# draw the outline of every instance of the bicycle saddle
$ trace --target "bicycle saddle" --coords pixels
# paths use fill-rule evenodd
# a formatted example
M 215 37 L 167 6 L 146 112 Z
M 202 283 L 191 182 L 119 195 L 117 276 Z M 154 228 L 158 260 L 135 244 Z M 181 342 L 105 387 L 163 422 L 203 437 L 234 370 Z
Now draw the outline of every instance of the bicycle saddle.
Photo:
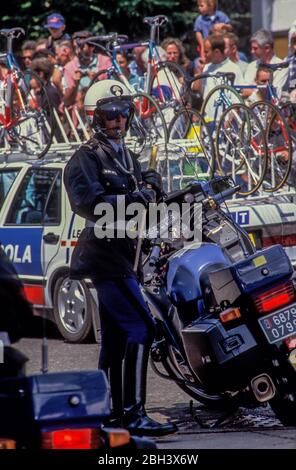
M 0 31 L 0 35 L 2 35 L 6 37 L 8 37 L 10 36 L 14 38 L 18 38 L 21 35 L 25 35 L 25 32 L 23 28 L 17 27 L 16 28 L 6 29 L 1 29 Z
M 145 17 L 143 20 L 143 22 L 151 26 L 151 25 L 155 24 L 156 25 L 161 26 L 167 23 L 168 21 L 168 20 L 167 16 L 163 15 L 156 15 L 158 16 L 150 17 Z

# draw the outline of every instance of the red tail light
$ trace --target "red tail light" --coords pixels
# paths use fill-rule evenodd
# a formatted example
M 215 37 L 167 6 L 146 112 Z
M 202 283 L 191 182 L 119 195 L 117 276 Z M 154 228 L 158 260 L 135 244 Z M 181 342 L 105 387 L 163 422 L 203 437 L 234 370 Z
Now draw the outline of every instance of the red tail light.
M 285 247 L 295 246 L 296 244 L 296 235 L 290 235 L 292 234 L 288 235 L 278 236 L 262 237 L 262 248 L 265 248 L 276 244 L 280 244 Z
M 66 429 L 58 430 L 47 432 L 42 432 L 42 448 L 45 449 L 97 449 L 103 446 L 104 442 L 100 438 L 99 431 L 98 429 L 84 428 L 82 429 Z
M 290 303 L 295 300 L 295 292 L 292 281 L 287 283 L 282 284 L 274 288 L 264 292 L 258 296 L 254 297 L 254 301 L 257 309 L 259 313 L 267 313 L 275 310 L 280 307 Z

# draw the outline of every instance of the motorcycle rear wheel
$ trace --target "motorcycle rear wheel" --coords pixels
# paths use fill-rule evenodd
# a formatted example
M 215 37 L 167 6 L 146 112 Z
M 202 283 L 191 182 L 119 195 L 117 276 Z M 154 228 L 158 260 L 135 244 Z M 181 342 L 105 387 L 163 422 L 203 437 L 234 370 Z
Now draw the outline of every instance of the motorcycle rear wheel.
M 211 395 L 207 393 L 200 387 L 199 387 L 187 363 L 179 352 L 172 345 L 168 345 L 167 355 L 162 360 L 162 364 L 166 371 L 173 380 L 175 380 L 177 385 L 186 393 L 194 399 L 203 404 L 209 408 L 218 410 L 222 409 L 224 410 L 229 408 L 233 405 L 233 401 L 228 397 L 219 394 Z

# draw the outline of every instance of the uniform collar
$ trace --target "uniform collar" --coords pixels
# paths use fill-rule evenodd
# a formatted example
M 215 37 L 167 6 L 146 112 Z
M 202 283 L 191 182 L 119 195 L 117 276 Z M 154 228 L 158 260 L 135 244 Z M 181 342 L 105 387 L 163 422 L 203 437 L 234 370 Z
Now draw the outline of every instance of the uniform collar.
M 110 143 L 112 147 L 115 151 L 117 154 L 119 150 L 122 150 L 123 152 L 123 148 L 122 143 L 118 144 L 113 141 L 114 140 L 108 139 L 107 139 L 109 143 Z

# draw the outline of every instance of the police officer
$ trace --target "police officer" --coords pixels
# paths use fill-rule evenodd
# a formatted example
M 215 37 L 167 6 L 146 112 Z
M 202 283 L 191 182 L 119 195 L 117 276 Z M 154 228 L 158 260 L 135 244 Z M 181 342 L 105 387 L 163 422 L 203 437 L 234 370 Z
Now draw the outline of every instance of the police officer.
M 95 207 L 101 203 L 111 204 L 116 217 L 118 198 L 124 199 L 126 205 L 137 202 L 146 206 L 155 200 L 156 191 L 147 187 L 147 183 L 158 192 L 160 188 L 161 176 L 150 170 L 143 174 L 135 155 L 125 147 L 124 137 L 133 117 L 134 109 L 129 90 L 120 82 L 113 80 L 104 80 L 94 84 L 87 92 L 84 103 L 86 113 L 94 130 L 94 137 L 76 151 L 66 166 L 64 179 L 72 210 L 86 219 L 86 226 L 73 253 L 71 263 L 71 275 L 75 278 L 90 277 L 98 294 L 101 325 L 101 350 L 98 366 L 106 372 L 110 384 L 114 419 L 123 420 L 123 425 L 133 434 L 158 436 L 176 432 L 176 426 L 170 423 L 161 424 L 148 417 L 145 410 L 147 368 L 150 348 L 155 335 L 155 324 L 142 296 L 134 269 L 135 251 L 134 240 L 128 237 L 122 238 L 96 237 L 94 226 L 98 218 L 94 213 Z

